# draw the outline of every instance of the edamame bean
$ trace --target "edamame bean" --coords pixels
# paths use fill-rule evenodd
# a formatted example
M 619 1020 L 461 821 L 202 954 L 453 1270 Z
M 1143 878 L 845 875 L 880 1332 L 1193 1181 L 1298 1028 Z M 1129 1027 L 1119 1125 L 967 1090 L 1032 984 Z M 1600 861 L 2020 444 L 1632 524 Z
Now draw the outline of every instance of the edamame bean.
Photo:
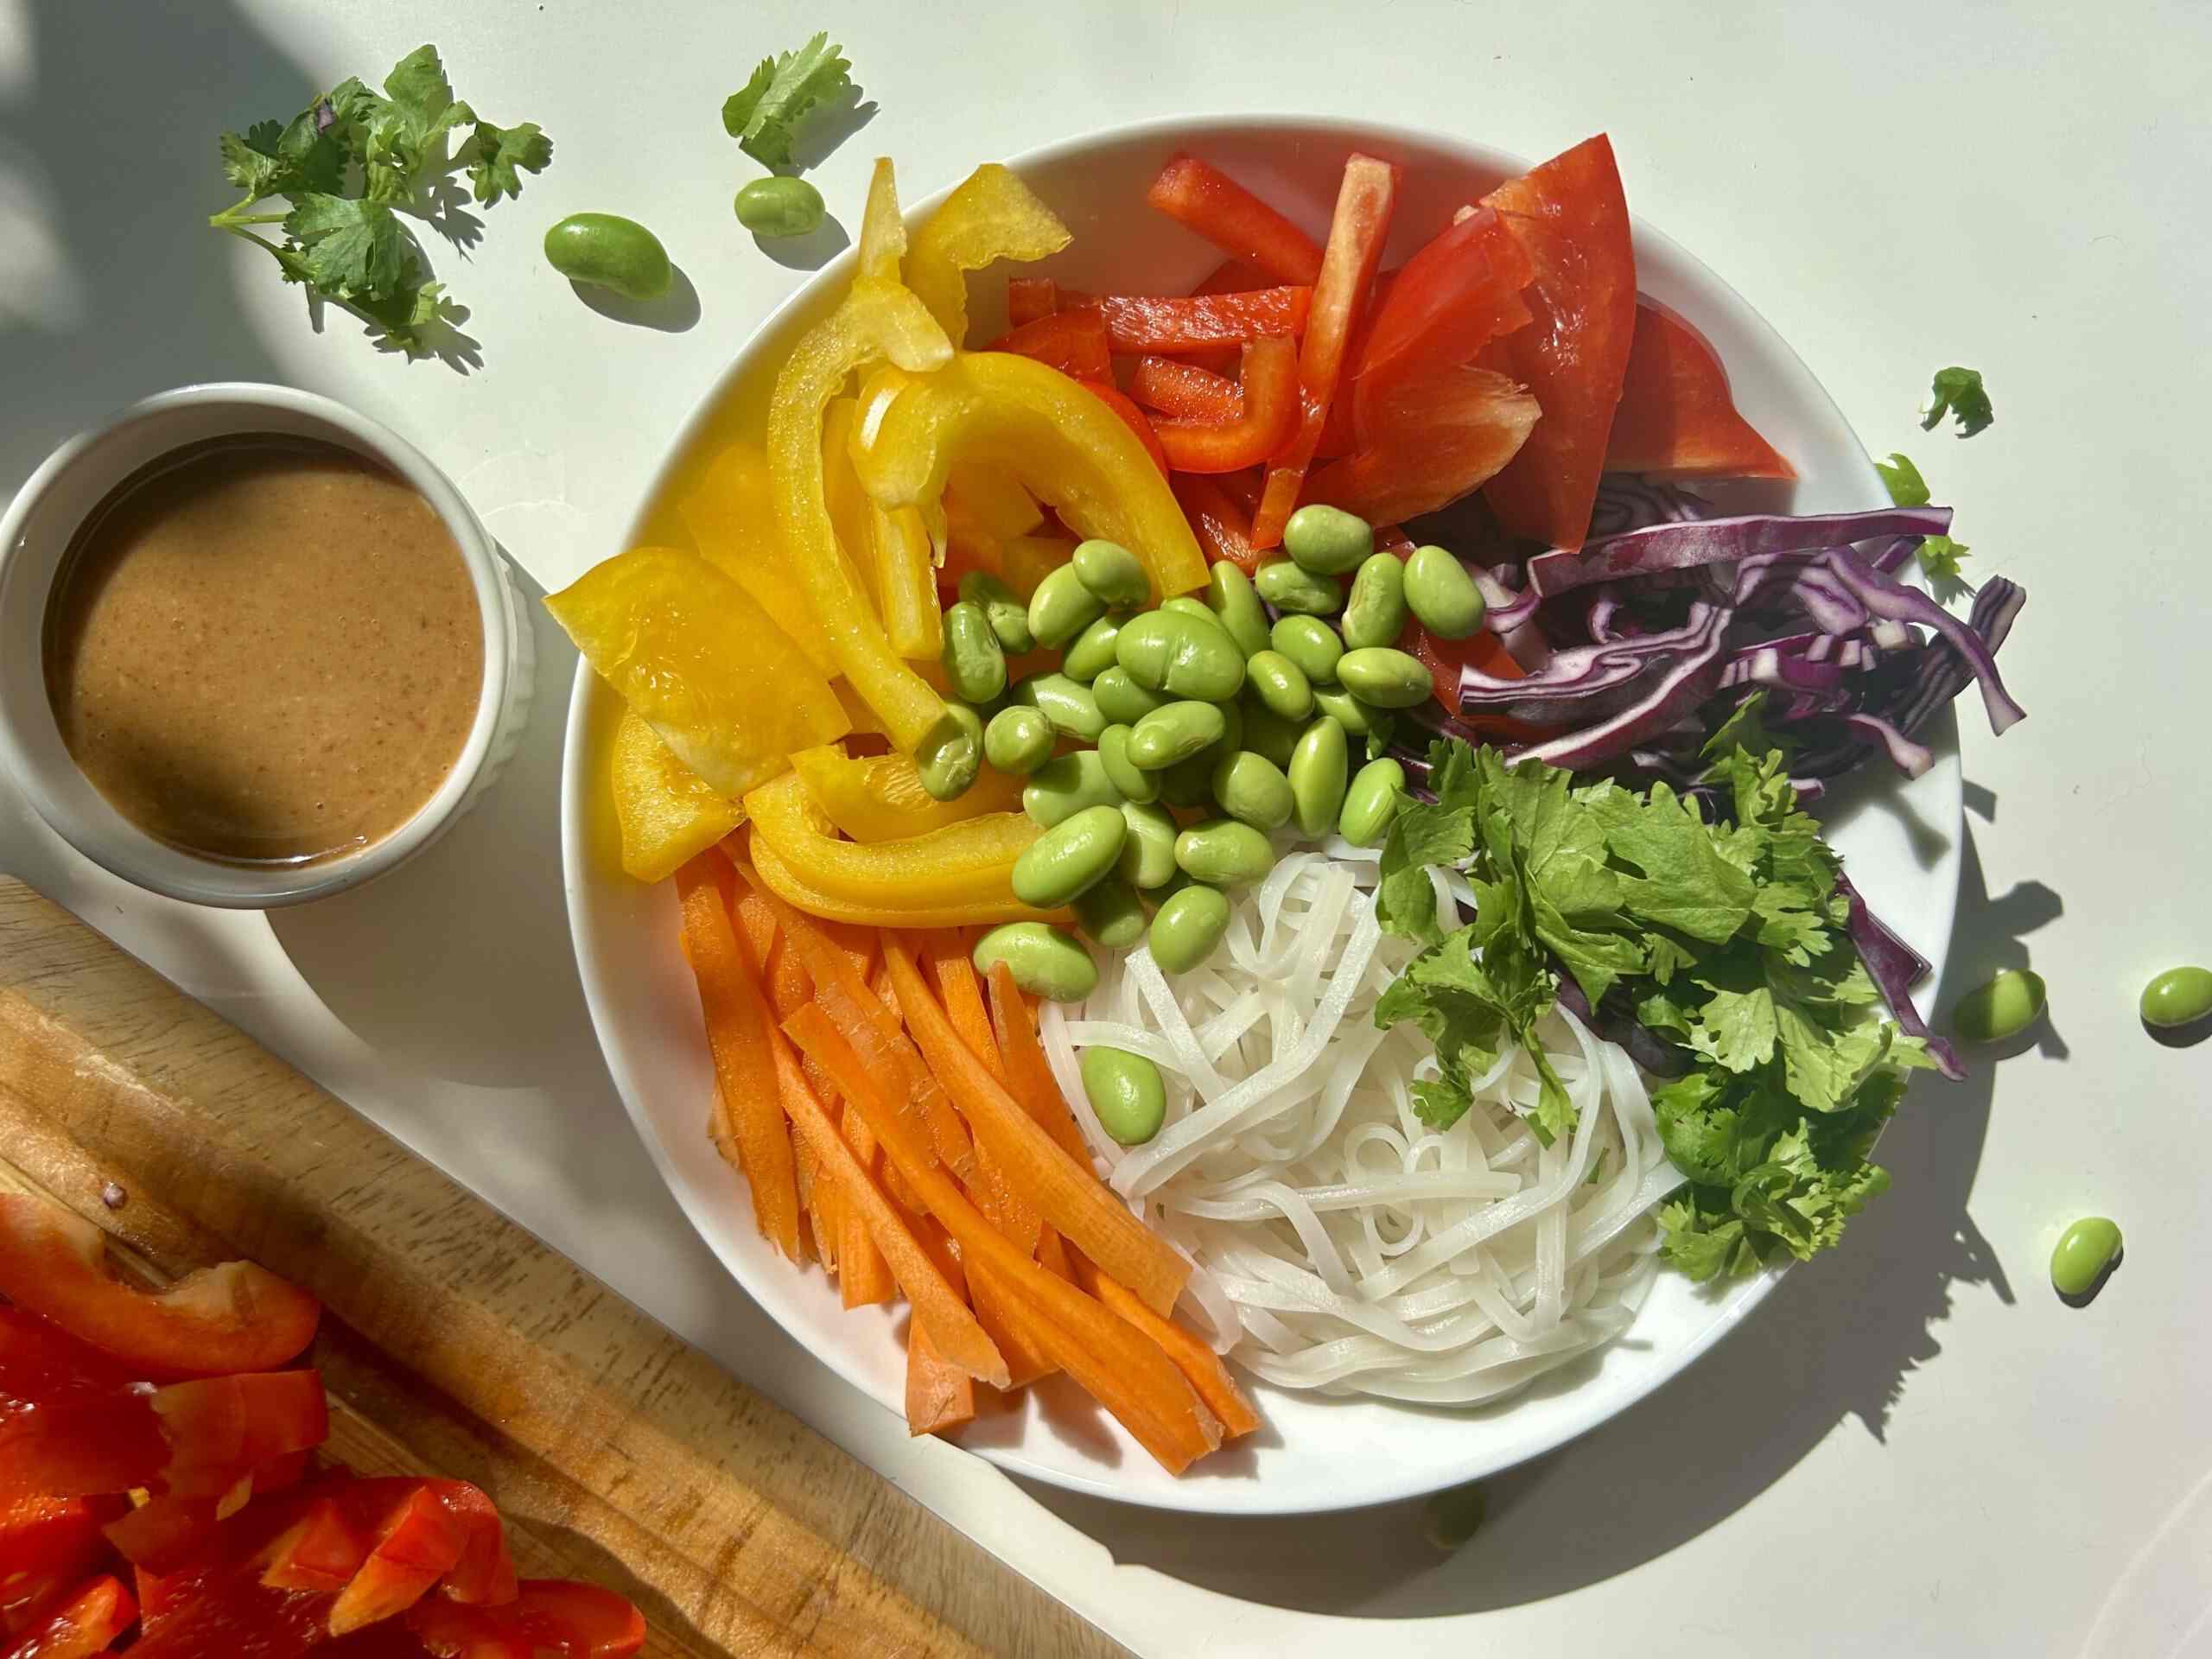
M 1379 846 L 1402 804 L 1406 776 L 1402 766 L 1394 759 L 1380 758 L 1366 763 L 1353 778 L 1345 796 L 1338 823 L 1338 834 L 1357 847 Z
M 954 800 L 973 785 L 983 760 L 983 728 L 976 711 L 959 702 L 949 702 L 945 715 L 931 728 L 914 757 L 918 779 L 926 792 L 937 800 Z
M 1224 721 L 1224 734 L 1205 753 L 1209 763 L 1217 760 L 1222 755 L 1233 753 L 1243 747 L 1244 716 L 1241 698 L 1216 704 Z
M 1188 615 L 1205 626 L 1221 628 L 1220 620 L 1205 602 L 1191 595 L 1178 595 L 1166 600 L 1157 608 L 1164 613 Z
M 1487 610 L 1481 591 L 1461 562 L 1445 548 L 1431 544 L 1418 548 L 1406 563 L 1402 579 L 1405 603 L 1428 632 L 1441 639 L 1459 639 L 1471 636 L 1483 624 Z
M 1388 714 L 1370 708 L 1342 687 L 1317 688 L 1315 694 L 1316 713 L 1334 717 L 1351 736 L 1368 737 L 1381 730 L 1387 730 Z
M 1133 728 L 1126 724 L 1109 724 L 1099 739 L 1096 753 L 1108 780 L 1123 799 L 1147 804 L 1157 799 L 1160 786 L 1156 774 L 1135 766 L 1128 758 L 1128 744 Z
M 1126 801 L 1121 808 L 1127 833 L 1116 867 L 1116 874 L 1136 888 L 1147 891 L 1162 887 L 1179 873 L 1173 855 L 1178 827 L 1173 816 L 1162 806 Z
M 1116 647 L 1118 664 L 1138 684 L 1183 698 L 1217 702 L 1235 696 L 1244 681 L 1244 662 L 1234 643 L 1219 625 L 1173 612 L 1154 611 L 1134 617 L 1121 629 Z
M 1001 925 L 983 935 L 971 954 L 974 967 L 987 978 L 993 964 L 1004 961 L 1018 986 L 1034 995 L 1062 1002 L 1082 1001 L 1096 988 L 1098 974 L 1095 961 L 1079 941 L 1065 931 L 1041 922 L 1018 922 Z
M 1313 707 L 1313 685 L 1298 665 L 1284 654 L 1271 648 L 1255 653 L 1247 662 L 1248 685 L 1262 706 L 1285 721 L 1300 721 L 1310 716 Z
M 952 690 L 970 704 L 986 703 L 1000 696 L 1006 689 L 1007 671 L 1004 653 L 981 605 L 963 600 L 945 610 L 943 618 L 941 660 Z
M 1337 683 L 1338 664 L 1344 652 L 1342 641 L 1327 623 L 1312 616 L 1287 615 L 1276 620 L 1270 633 L 1273 648 L 1294 663 L 1315 688 Z
M 1027 624 L 1037 645 L 1055 650 L 1063 646 L 1105 613 L 1106 605 L 1084 584 L 1071 564 L 1055 568 L 1040 581 L 1032 594 L 1027 611 Z
M 1159 779 L 1160 804 L 1189 809 L 1211 806 L 1211 782 L 1215 754 L 1211 748 L 1170 766 L 1155 774 Z
M 1287 772 L 1294 799 L 1294 820 L 1300 833 L 1308 838 L 1325 835 L 1336 825 L 1347 788 L 1348 748 L 1344 728 L 1333 718 L 1325 715 L 1316 718 L 1301 734 Z
M 1078 1061 L 1085 1096 L 1103 1129 L 1120 1145 L 1133 1147 L 1147 1143 L 1157 1135 L 1164 1122 L 1166 1105 L 1165 1085 L 1158 1066 L 1147 1058 L 1110 1046 L 1095 1045 L 1085 1047 Z
M 1132 726 L 1145 715 L 1176 699 L 1167 694 L 1139 684 L 1117 664 L 1103 671 L 1092 683 L 1093 696 L 1103 715 L 1110 721 Z
M 1041 712 L 1058 733 L 1084 742 L 1094 743 L 1107 723 L 1090 689 L 1062 672 L 1028 676 L 1014 688 L 1015 701 Z
M 1257 595 L 1281 612 L 1318 616 L 1333 615 L 1343 607 L 1344 593 L 1335 578 L 1313 573 L 1287 558 L 1262 566 L 1254 580 Z
M 1127 549 L 1112 541 L 1093 538 L 1077 544 L 1069 563 L 1082 584 L 1105 607 L 1127 609 L 1145 606 L 1150 595 L 1149 578 L 1141 561 Z
M 1147 939 L 1156 963 L 1166 974 L 1182 974 L 1200 966 L 1217 949 L 1229 927 L 1231 906 L 1225 893 L 1205 885 L 1190 885 L 1169 896 L 1154 912 Z
M 1133 946 L 1144 936 L 1148 920 L 1134 887 L 1118 875 L 1109 874 L 1076 898 L 1071 906 L 1082 931 L 1106 949 L 1121 950 Z
M 1313 504 L 1297 509 L 1285 524 L 1282 533 L 1282 549 L 1302 569 L 1317 575 L 1335 575 L 1353 570 L 1373 550 L 1373 531 L 1366 522 L 1342 509 L 1322 504 Z
M 1429 668 L 1412 654 L 1389 646 L 1361 648 L 1346 652 L 1338 664 L 1338 678 L 1344 689 L 1371 707 L 1388 709 L 1410 708 L 1427 700 L 1433 696 L 1433 681 Z
M 1361 563 L 1354 578 L 1339 625 L 1344 644 L 1351 648 L 1393 645 L 1404 630 L 1408 615 L 1404 587 L 1404 566 L 1394 553 L 1382 552 L 1372 555 Z
M 2041 976 L 2028 969 L 2005 969 L 1961 999 L 1952 1011 L 1953 1029 L 1964 1039 L 1979 1043 L 2000 1043 L 2019 1035 L 2043 1016 L 2046 1002 L 2046 987 Z
M 1234 564 L 1224 561 L 1211 566 L 1206 602 L 1217 620 L 1248 658 L 1268 645 L 1268 624 L 1264 608 L 1244 573 Z
M 1287 768 L 1302 728 L 1302 722 L 1284 719 L 1260 702 L 1249 684 L 1246 695 L 1238 702 L 1243 722 L 1243 747 L 1262 756 L 1280 768 Z
M 1227 728 L 1223 709 L 1210 702 L 1180 700 L 1146 715 L 1132 728 L 1125 748 L 1128 763 L 1142 770 L 1156 772 L 1197 754 L 1222 740 Z
M 2212 1014 L 2212 971 L 2197 966 L 2185 966 L 2167 970 L 2152 980 L 2145 988 L 2139 1005 L 2144 1023 L 2160 1029 L 2175 1029 L 2193 1025 Z
M 1217 761 L 1211 778 L 1211 791 L 1223 812 L 1264 834 L 1279 829 L 1290 820 L 1294 804 L 1284 771 L 1263 756 L 1247 748 L 1222 755 Z
M 1224 887 L 1247 884 L 1262 878 L 1276 861 L 1273 848 L 1263 831 L 1231 817 L 1207 821 L 1182 830 L 1176 840 L 1175 855 L 1177 865 L 1198 881 Z
M 1079 682 L 1092 683 L 1105 668 L 1116 665 L 1115 646 L 1123 617 L 1110 613 L 1091 623 L 1067 648 L 1061 664 L 1062 672 Z
M 1080 749 L 1047 760 L 1036 769 L 1021 793 L 1025 814 L 1045 830 L 1053 829 L 1077 812 L 1092 807 L 1117 805 L 1122 798 L 1108 772 L 1100 752 Z
M 734 201 L 734 214 L 742 226 L 760 237 L 772 238 L 805 235 L 819 226 L 825 214 L 825 203 L 816 186 L 800 177 L 772 176 L 752 181 L 739 189 Z
M 997 712 L 986 727 L 984 734 L 984 757 L 994 768 L 1010 776 L 1033 773 L 1050 760 L 1055 737 L 1050 724 L 1038 710 L 1026 707 L 1011 707 Z
M 580 213 L 562 219 L 546 232 L 543 244 L 544 256 L 556 270 L 574 282 L 603 286 L 624 296 L 641 301 L 657 298 L 670 288 L 671 268 L 664 246 L 647 228 L 626 218 L 598 213 Z
M 1027 607 L 999 577 L 986 571 L 971 571 L 962 576 L 958 587 L 959 599 L 982 607 L 1004 652 L 1022 653 L 1034 650 L 1037 643 L 1028 626 Z
M 1100 805 L 1083 809 L 1049 830 L 1026 849 L 1014 863 L 1010 878 L 1013 892 L 1022 902 L 1046 910 L 1066 904 L 1113 870 L 1126 837 L 1127 827 L 1117 805 Z
M 2120 1230 L 2109 1217 L 2094 1217 L 2077 1220 L 2064 1231 L 2054 1249 L 2050 1269 L 2053 1287 L 2062 1298 L 2070 1300 L 2085 1300 L 2117 1264 L 2124 1245 Z

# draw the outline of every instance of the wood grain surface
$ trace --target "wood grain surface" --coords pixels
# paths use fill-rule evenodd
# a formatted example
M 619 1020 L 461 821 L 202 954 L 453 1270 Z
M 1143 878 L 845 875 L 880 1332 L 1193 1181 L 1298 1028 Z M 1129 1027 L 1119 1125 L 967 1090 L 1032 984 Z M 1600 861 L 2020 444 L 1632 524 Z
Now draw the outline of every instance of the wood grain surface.
M 0 1183 L 41 1190 L 103 1226 L 147 1276 L 160 1281 L 215 1261 L 244 1255 L 314 1290 L 327 1310 L 314 1356 L 334 1397 L 332 1455 L 369 1471 L 439 1472 L 477 1482 L 506 1512 L 524 1573 L 590 1577 L 630 1594 L 653 1625 L 649 1654 L 836 1656 L 1115 1655 L 1119 1647 L 778 1407 L 763 1399 L 198 1003 L 21 883 L 0 877 Z

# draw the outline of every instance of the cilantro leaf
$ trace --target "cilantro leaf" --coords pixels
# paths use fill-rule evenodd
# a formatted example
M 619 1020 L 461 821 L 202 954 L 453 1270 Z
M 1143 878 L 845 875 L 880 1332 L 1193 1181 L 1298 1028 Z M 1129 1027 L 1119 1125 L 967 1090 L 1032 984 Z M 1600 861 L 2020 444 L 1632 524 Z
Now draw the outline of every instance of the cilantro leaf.
M 1745 1072 L 1771 1058 L 1777 1039 L 1777 1011 L 1772 994 L 1764 984 L 1745 991 L 1720 988 L 1698 1011 L 1688 1037 L 1693 1050 L 1731 1071 Z
M 761 61 L 746 86 L 726 99 L 721 114 L 725 129 L 747 155 L 771 169 L 791 166 L 797 134 L 805 118 L 817 108 L 855 90 L 849 78 L 849 63 L 824 32 L 817 34 L 800 48 Z
M 541 173 L 550 162 L 553 146 L 537 123 L 524 123 L 512 128 L 502 128 L 480 118 L 474 127 L 475 154 L 468 169 L 474 199 L 480 204 L 492 204 L 505 197 L 518 197 L 521 188 L 520 172 Z
M 1928 486 L 1914 463 L 1902 453 L 1892 452 L 1886 461 L 1875 461 L 1876 470 L 1882 479 L 1894 505 L 1903 508 L 1928 505 L 1932 498 Z
M 1961 580 L 1959 564 L 1969 554 L 1969 549 L 1946 535 L 1931 535 L 1924 538 L 1916 553 L 1922 570 L 1934 582 L 1956 582 Z
M 412 241 L 389 207 L 375 201 L 325 194 L 303 195 L 283 221 L 284 229 L 302 251 L 307 280 L 332 296 L 342 300 L 380 300 L 410 284 L 417 264 Z
M 1992 404 L 1979 372 L 1954 365 L 1939 370 L 1933 378 L 1929 399 L 1922 423 L 1923 430 L 1932 430 L 1948 415 L 1956 418 L 1961 439 L 1974 435 L 1994 423 Z
M 1745 1222 L 1724 1211 L 1706 1211 L 1688 1200 L 1671 1202 L 1661 1209 L 1659 1218 L 1666 1255 L 1694 1282 L 1703 1282 L 1722 1276 L 1746 1276 L 1758 1269 L 1762 1261 L 1749 1239 Z

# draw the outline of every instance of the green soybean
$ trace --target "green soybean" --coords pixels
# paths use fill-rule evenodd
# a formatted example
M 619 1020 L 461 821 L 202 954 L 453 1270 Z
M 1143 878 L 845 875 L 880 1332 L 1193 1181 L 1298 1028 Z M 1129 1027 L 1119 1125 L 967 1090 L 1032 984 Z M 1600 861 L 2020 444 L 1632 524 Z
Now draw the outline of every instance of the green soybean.
M 1353 778 L 1346 792 L 1338 823 L 1338 834 L 1357 847 L 1379 846 L 1401 805 L 1406 779 L 1402 766 L 1393 759 L 1379 758 L 1365 764 Z
M 1106 605 L 1084 584 L 1071 564 L 1058 566 L 1046 575 L 1033 592 L 1027 609 L 1027 623 L 1036 645 L 1053 649 L 1061 648 L 1105 613 Z
M 817 229 L 825 214 L 825 201 L 812 183 L 798 177 L 773 176 L 752 181 L 739 189 L 734 201 L 734 214 L 741 225 L 759 236 L 772 238 L 801 236 Z
M 1248 658 L 1269 645 L 1268 623 L 1263 607 L 1246 575 L 1234 564 L 1217 561 L 1210 569 L 1206 603 L 1218 622 Z
M 1254 581 L 1259 596 L 1279 611 L 1315 616 L 1332 616 L 1343 607 L 1344 593 L 1335 578 L 1314 574 L 1289 560 L 1280 560 L 1262 567 Z
M 1134 887 L 1118 875 L 1109 874 L 1077 896 L 1071 903 L 1079 926 L 1084 932 L 1107 949 L 1122 950 L 1135 945 L 1145 934 L 1148 920 Z
M 1314 704 L 1312 683 L 1298 665 L 1284 654 L 1271 648 L 1255 653 L 1247 663 L 1248 686 L 1266 709 L 1287 721 L 1300 721 L 1310 716 Z
M 1130 1147 L 1147 1143 L 1160 1132 L 1166 1113 L 1165 1085 L 1158 1066 L 1147 1058 L 1106 1046 L 1090 1046 L 1083 1052 L 1078 1064 L 1086 1097 L 1103 1129 L 1119 1144 Z
M 1263 831 L 1230 817 L 1204 822 L 1180 831 L 1175 845 L 1176 864 L 1196 880 L 1217 887 L 1233 887 L 1255 881 L 1264 876 L 1275 862 L 1274 849 Z
M 2117 1263 L 2124 1245 L 2120 1230 L 2109 1217 L 2094 1217 L 2077 1220 L 2064 1231 L 2053 1251 L 2050 1273 L 2054 1288 L 2061 1297 L 2074 1301 L 2088 1298 Z
M 1132 729 L 1125 749 L 1129 764 L 1147 772 L 1158 772 L 1193 756 L 1220 741 L 1226 733 L 1226 721 L 1222 709 L 1210 702 L 1186 700 L 1171 703 L 1144 716 Z
M 1016 702 L 1038 709 L 1060 734 L 1094 744 L 1107 723 L 1090 688 L 1063 673 L 1052 672 L 1027 677 L 1014 688 Z
M 1177 699 L 1169 695 L 1139 684 L 1118 664 L 1102 671 L 1092 683 L 1093 696 L 1103 715 L 1110 721 L 1132 726 L 1144 715 Z
M 1381 646 L 1350 650 L 1338 663 L 1338 678 L 1344 689 L 1373 708 L 1396 709 L 1413 707 L 1431 698 L 1434 687 L 1429 669 L 1417 657 L 1393 647 Z
M 1107 668 L 1116 665 L 1115 648 L 1122 617 L 1110 613 L 1090 624 L 1065 651 L 1060 671 L 1078 682 L 1091 683 Z
M 1160 906 L 1152 920 L 1147 940 L 1156 963 L 1166 974 L 1181 974 L 1200 966 L 1221 943 L 1230 920 L 1230 904 L 1225 894 L 1212 887 L 1193 884 L 1173 893 Z
M 1014 863 L 1011 874 L 1012 891 L 1023 902 L 1045 910 L 1065 905 L 1114 870 L 1128 830 L 1117 805 L 1087 807 L 1065 819 L 1027 848 Z
M 1026 775 L 1035 772 L 1050 760 L 1054 744 L 1054 732 L 1041 713 L 1030 707 L 1011 707 L 999 711 L 984 728 L 984 757 L 994 768 L 1009 775 Z
M 1215 759 L 1224 753 L 1233 752 L 1243 747 L 1244 716 L 1241 696 L 1216 705 L 1223 716 L 1224 723 L 1224 736 L 1212 747 L 1211 754 Z
M 1120 631 L 1116 649 L 1118 664 L 1138 684 L 1181 698 L 1217 702 L 1235 696 L 1244 682 L 1243 655 L 1219 624 L 1172 612 L 1153 611 L 1132 618 Z
M 958 696 L 970 703 L 986 703 L 1000 696 L 1007 688 L 1007 674 L 1005 655 L 981 605 L 963 600 L 945 610 L 943 616 L 941 660 L 950 687 Z
M 1173 855 L 1178 827 L 1173 816 L 1162 806 L 1127 801 L 1120 808 L 1127 832 L 1116 868 L 1118 876 L 1141 891 L 1163 887 L 1179 873 Z
M 663 245 L 646 227 L 624 217 L 594 213 L 580 213 L 562 219 L 547 232 L 543 244 L 544 257 L 557 272 L 575 282 L 605 287 L 628 298 L 643 301 L 658 297 L 669 289 L 672 269 Z
M 1062 1002 L 1080 1001 L 1096 988 L 1099 974 L 1094 959 L 1078 940 L 1065 931 L 1040 922 L 1017 922 L 1000 925 L 983 935 L 972 951 L 973 966 L 986 977 L 994 963 L 1005 962 L 1018 986 L 1033 995 Z
M 1361 563 L 1351 584 L 1339 626 L 1344 644 L 1351 648 L 1393 645 L 1404 630 L 1408 614 L 1405 594 L 1404 566 L 1395 555 L 1386 552 L 1373 554 Z
M 1128 609 L 1144 606 L 1150 595 L 1148 574 L 1137 556 L 1117 543 L 1095 538 L 1079 543 L 1070 557 L 1070 566 L 1083 586 L 1105 607 Z
M 2176 1029 L 2190 1026 L 2212 1015 L 2212 971 L 2198 966 L 2184 966 L 2166 970 L 2150 981 L 2140 995 L 2140 1016 L 2145 1024 L 2161 1029 Z
M 2019 1035 L 2043 1016 L 2046 1003 L 2046 986 L 2041 976 L 2028 969 L 2005 969 L 1959 1001 L 1952 1013 L 1953 1027 L 1961 1037 L 1976 1043 L 2002 1043 Z
M 1290 516 L 1282 531 L 1283 550 L 1304 570 L 1320 575 L 1336 575 L 1352 570 L 1373 551 L 1373 531 L 1365 521 L 1341 509 L 1319 503 L 1300 508 Z
M 1348 748 L 1344 728 L 1332 717 L 1323 715 L 1314 720 L 1300 736 L 1287 773 L 1294 798 L 1294 820 L 1300 833 L 1308 838 L 1325 835 L 1336 825 L 1347 790 Z
M 1339 687 L 1317 689 L 1315 696 L 1316 713 L 1335 718 L 1350 735 L 1366 737 L 1384 728 L 1378 725 L 1389 718 L 1384 711 L 1370 708 L 1350 692 Z
M 1304 722 L 1285 719 L 1260 702 L 1250 685 L 1238 704 L 1243 725 L 1242 747 L 1262 756 L 1280 768 L 1287 767 Z
M 987 571 L 972 571 L 962 576 L 957 588 L 960 600 L 981 606 L 1004 652 L 1020 653 L 1034 650 L 1037 644 L 1028 625 L 1027 607 L 999 577 Z
M 961 702 L 947 702 L 945 715 L 931 728 L 914 757 L 918 779 L 926 792 L 938 800 L 951 800 L 964 793 L 976 779 L 983 759 L 983 727 L 977 712 Z
M 1316 688 L 1337 683 L 1338 663 L 1344 653 L 1342 641 L 1328 623 L 1311 616 L 1287 615 L 1275 621 L 1271 632 L 1272 648 L 1291 660 Z
M 1160 786 L 1156 775 L 1135 765 L 1128 757 L 1128 744 L 1133 728 L 1126 724 L 1109 724 L 1099 739 L 1096 753 L 1107 779 L 1122 799 L 1148 804 L 1157 798 Z
M 1487 607 L 1478 587 L 1460 560 L 1446 549 L 1432 544 L 1418 548 L 1406 563 L 1403 580 L 1405 603 L 1429 632 L 1443 639 L 1458 639 L 1470 637 L 1483 626 Z
M 1172 807 L 1200 808 L 1211 806 L 1211 775 L 1216 756 L 1213 750 L 1208 749 L 1163 769 L 1154 775 L 1159 779 L 1160 804 Z
M 1225 814 L 1265 834 L 1278 830 L 1289 821 L 1295 804 L 1283 769 L 1262 755 L 1246 748 L 1221 755 L 1214 766 L 1210 787 L 1215 800 Z
M 1102 755 L 1096 750 L 1079 750 L 1048 760 L 1035 770 L 1021 794 L 1025 815 L 1049 831 L 1077 813 L 1091 807 L 1116 805 L 1122 797 L 1111 780 Z

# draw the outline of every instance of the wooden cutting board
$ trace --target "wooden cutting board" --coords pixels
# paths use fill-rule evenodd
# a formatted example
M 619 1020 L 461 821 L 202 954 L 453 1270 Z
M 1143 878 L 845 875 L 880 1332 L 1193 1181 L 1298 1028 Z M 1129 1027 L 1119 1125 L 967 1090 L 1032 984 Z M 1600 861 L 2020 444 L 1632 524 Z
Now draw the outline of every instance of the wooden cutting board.
M 441 1473 L 478 1483 L 505 1510 L 524 1575 L 588 1577 L 624 1592 L 648 1615 L 648 1654 L 862 1656 L 1114 1655 L 1119 1647 L 772 1403 L 768 1402 L 152 971 L 19 882 L 0 877 L 0 1185 L 41 1191 L 104 1227 L 126 1258 L 158 1283 L 219 1260 L 245 1255 L 314 1290 L 327 1310 L 314 1355 L 333 1399 L 333 1455 L 367 1471 Z

